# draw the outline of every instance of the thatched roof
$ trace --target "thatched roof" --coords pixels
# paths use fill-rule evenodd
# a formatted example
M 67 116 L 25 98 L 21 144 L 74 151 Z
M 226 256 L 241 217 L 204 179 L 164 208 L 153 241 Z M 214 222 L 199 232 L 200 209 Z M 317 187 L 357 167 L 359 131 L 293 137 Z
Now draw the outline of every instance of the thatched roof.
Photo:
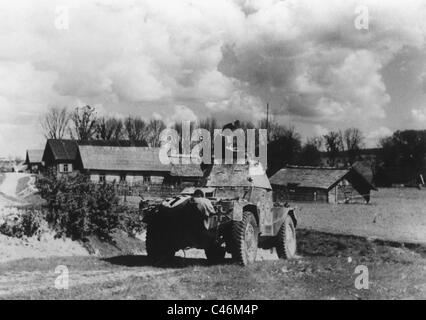
M 206 186 L 211 187 L 223 187 L 228 186 L 232 187 L 251 186 L 263 188 L 268 189 L 272 189 L 268 179 L 266 175 L 263 171 L 260 164 L 256 166 L 251 166 L 248 164 L 241 165 L 239 164 L 224 164 L 220 165 L 213 165 L 210 173 L 208 177 Z
M 166 172 L 170 171 L 170 166 L 161 164 L 159 157 L 159 148 L 139 147 L 128 147 L 81 145 L 79 147 L 80 156 L 84 170 L 116 171 L 157 171 Z
M 78 145 L 101 146 L 122 147 L 148 147 L 148 146 L 147 142 L 143 141 L 118 140 L 93 140 L 83 141 L 77 140 Z
M 171 168 L 170 175 L 176 177 L 188 177 L 199 178 L 203 177 L 203 171 L 201 170 L 201 166 L 198 164 L 194 164 L 190 163 L 192 164 L 171 164 Z
M 79 146 L 100 146 L 107 147 L 105 146 L 114 147 L 145 147 L 147 146 L 146 142 L 142 141 L 143 142 L 136 141 L 136 142 L 125 140 L 111 140 L 107 141 L 97 140 L 82 141 L 78 140 L 60 139 L 48 139 L 45 150 L 49 147 L 52 152 L 54 159 L 58 161 L 73 161 L 77 159 L 78 152 Z M 41 156 L 44 158 L 45 155 Z
M 271 185 L 282 185 L 280 186 L 295 185 L 298 187 L 305 187 L 326 189 L 330 189 L 349 173 L 349 169 L 320 168 L 322 167 L 288 167 L 280 170 L 270 178 Z
M 44 150 L 34 149 L 30 150 L 27 150 L 26 157 L 24 164 L 31 164 L 29 163 L 37 164 L 42 163 L 43 154 Z
M 371 168 L 367 162 L 358 161 L 354 163 L 351 168 L 365 179 L 368 183 L 372 184 L 373 182 L 373 172 Z

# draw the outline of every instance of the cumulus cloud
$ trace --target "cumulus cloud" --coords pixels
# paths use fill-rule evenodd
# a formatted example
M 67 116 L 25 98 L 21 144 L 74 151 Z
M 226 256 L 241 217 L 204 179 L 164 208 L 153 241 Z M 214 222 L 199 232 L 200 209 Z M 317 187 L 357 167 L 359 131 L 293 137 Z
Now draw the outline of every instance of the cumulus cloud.
M 415 108 L 417 109 L 412 109 L 411 112 L 412 118 L 415 123 L 421 126 L 425 126 L 426 124 L 426 108 Z
M 186 121 L 197 122 L 198 118 L 192 109 L 189 108 L 183 105 L 178 105 L 174 107 L 173 114 L 165 119 L 166 125 L 170 126 L 174 124 L 175 123 L 181 123 L 182 121 Z
M 224 73 L 249 85 L 250 91 L 265 100 L 273 101 L 276 113 L 289 113 L 296 116 L 320 120 L 324 117 L 336 121 L 362 115 L 370 119 L 378 119 L 386 117 L 386 108 L 391 99 L 381 74 L 382 68 L 405 46 L 424 47 L 424 26 L 419 9 L 425 6 L 417 1 L 410 2 L 397 10 L 395 2 L 385 6 L 373 1 L 367 1 L 366 5 L 372 13 L 370 30 L 363 32 L 355 29 L 354 22 L 354 10 L 358 4 L 354 1 L 330 1 L 314 4 L 310 1 L 280 1 L 270 2 L 264 7 L 253 8 L 252 3 L 246 1 L 241 5 L 249 6 L 251 14 L 246 18 L 246 35 L 224 48 L 224 58 L 221 64 Z
M 39 143 L 43 137 L 37 130 L 36 117 L 50 105 L 75 107 L 81 103 L 98 106 L 104 114 L 151 116 L 171 121 L 182 114 L 195 120 L 212 114 L 224 122 L 238 119 L 255 121 L 265 116 L 266 102 L 270 103 L 272 113 L 279 119 L 292 119 L 303 128 L 308 128 L 306 135 L 314 133 L 313 127 L 334 128 L 349 124 L 366 130 L 378 122 L 388 127 L 389 107 L 394 99 L 383 72 L 402 51 L 410 47 L 424 53 L 426 3 L 422 1 L 347 1 L 331 0 L 316 2 L 305 0 L 202 0 L 196 1 L 148 0 L 62 1 L 61 5 L 69 8 L 69 30 L 59 30 L 55 28 L 57 2 L 52 0 L 39 1 L 35 4 L 29 0 L 18 0 L 12 3 L 2 2 L 0 6 L 0 76 L 5 80 L 0 85 L 1 125 L 28 125 Z M 356 7 L 361 4 L 370 8 L 369 30 L 357 30 L 354 25 Z M 424 83 L 425 70 L 420 70 L 416 80 L 420 88 Z M 32 144 L 27 142 L 22 149 Z M 411 106 L 405 113 L 410 114 Z

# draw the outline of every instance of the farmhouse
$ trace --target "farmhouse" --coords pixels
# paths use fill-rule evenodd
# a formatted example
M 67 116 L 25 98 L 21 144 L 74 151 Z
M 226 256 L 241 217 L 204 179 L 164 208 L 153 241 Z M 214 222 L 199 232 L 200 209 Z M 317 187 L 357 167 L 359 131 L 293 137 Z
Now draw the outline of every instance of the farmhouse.
M 74 172 L 80 172 L 84 171 L 79 153 L 80 146 L 114 147 L 146 147 L 146 142 L 134 142 L 118 140 L 116 141 L 82 141 L 62 139 L 48 139 L 43 153 L 42 160 L 45 165 L 45 169 L 61 174 L 68 174 Z
M 48 139 L 43 153 L 42 160 L 45 164 L 45 169 L 58 173 L 63 174 L 67 174 L 72 172 L 78 169 L 77 164 L 78 144 L 76 140 L 54 139 Z
M 162 184 L 164 179 L 170 173 L 170 166 L 162 164 L 159 160 L 159 148 L 141 147 L 105 146 L 97 145 L 78 145 L 77 167 L 83 172 L 88 174 L 93 182 L 118 182 L 132 184 Z
M 25 165 L 27 166 L 27 170 L 31 173 L 39 173 L 43 166 L 43 160 L 42 162 L 43 154 L 44 150 L 39 150 L 34 149 L 30 150 L 27 150 L 24 165 Z
M 368 169 L 361 164 L 356 164 L 348 169 L 340 169 L 324 167 L 300 167 L 290 166 L 282 169 L 272 176 L 270 180 L 274 193 L 275 201 L 323 202 L 324 203 L 344 203 L 353 202 L 361 200 L 368 203 L 370 200 L 370 191 L 375 189 L 371 182 L 371 179 L 368 173 Z
M 57 140 L 49 139 L 46 144 L 42 159 L 45 163 L 46 170 L 50 170 L 58 174 L 69 174 L 75 172 L 87 174 L 93 182 L 114 182 L 130 185 L 158 185 L 164 182 L 168 184 L 177 185 L 186 183 L 193 185 L 203 176 L 202 172 L 198 165 L 165 165 L 160 162 L 159 157 L 159 148 L 150 148 L 143 142 L 117 141 L 95 141 Z

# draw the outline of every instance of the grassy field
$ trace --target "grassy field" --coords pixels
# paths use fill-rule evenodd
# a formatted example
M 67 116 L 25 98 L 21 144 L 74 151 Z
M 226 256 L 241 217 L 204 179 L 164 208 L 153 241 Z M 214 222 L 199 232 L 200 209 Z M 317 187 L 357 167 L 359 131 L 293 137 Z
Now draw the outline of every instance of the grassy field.
M 373 192 L 372 199 L 370 204 L 329 204 L 299 203 L 295 204 L 298 208 L 297 212 L 300 222 L 300 227 L 304 228 L 336 233 L 349 234 L 396 241 L 426 243 L 426 189 L 420 190 L 412 188 L 390 188 L 388 189 L 380 189 L 379 192 Z
M 387 244 L 368 241 L 361 238 L 334 235 L 302 230 L 299 234 L 299 247 L 300 259 L 287 261 L 283 260 L 257 262 L 249 267 L 242 267 L 227 263 L 220 265 L 209 266 L 205 259 L 187 258 L 177 258 L 169 265 L 158 267 L 151 266 L 144 255 L 136 256 L 122 256 L 105 259 L 90 257 L 35 259 L 28 259 L 0 264 L 0 298 L 31 299 L 400 299 L 405 298 L 426 299 L 426 249 L 419 247 L 394 247 Z M 69 290 L 56 290 L 54 284 L 57 276 L 54 272 L 57 265 L 66 265 L 69 270 Z M 369 269 L 369 288 L 362 290 L 355 289 L 355 267 L 363 264 Z

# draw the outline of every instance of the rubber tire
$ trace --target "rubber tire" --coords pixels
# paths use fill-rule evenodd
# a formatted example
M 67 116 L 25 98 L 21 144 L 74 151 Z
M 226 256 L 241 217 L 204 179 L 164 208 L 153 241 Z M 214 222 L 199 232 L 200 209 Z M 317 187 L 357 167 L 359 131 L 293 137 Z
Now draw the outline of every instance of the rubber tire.
M 224 261 L 225 259 L 226 249 L 220 245 L 214 244 L 204 249 L 205 253 L 205 254 L 209 263 L 212 264 L 216 264 Z
M 242 221 L 234 221 L 232 226 L 231 237 L 231 251 L 232 257 L 234 261 L 241 265 L 246 266 L 254 262 L 256 258 L 258 246 L 258 238 L 259 236 L 257 223 L 253 213 L 248 211 L 243 213 Z M 247 229 L 251 227 L 253 228 L 254 234 L 254 239 L 253 248 L 254 252 L 249 256 L 246 246 L 245 238 Z
M 287 215 L 276 237 L 276 248 L 277 254 L 280 259 L 293 259 L 296 255 L 297 244 L 296 239 L 296 230 L 294 226 L 293 219 L 288 215 Z

